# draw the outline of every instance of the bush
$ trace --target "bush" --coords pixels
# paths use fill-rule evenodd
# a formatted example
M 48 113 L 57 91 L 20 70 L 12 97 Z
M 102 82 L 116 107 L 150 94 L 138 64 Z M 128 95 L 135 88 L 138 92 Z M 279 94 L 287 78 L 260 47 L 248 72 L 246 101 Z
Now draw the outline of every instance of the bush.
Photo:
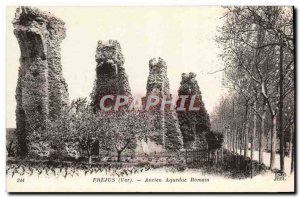
M 143 167 L 148 166 L 151 164 L 149 162 L 145 161 L 141 162 L 138 162 L 136 166 L 139 167 Z
M 218 149 L 222 147 L 224 137 L 222 133 L 218 132 L 210 131 L 205 134 L 206 142 L 207 140 L 208 148 L 209 150 L 213 150 Z
M 176 167 L 177 171 L 182 172 L 185 170 L 186 170 L 187 167 L 186 164 L 177 164 Z

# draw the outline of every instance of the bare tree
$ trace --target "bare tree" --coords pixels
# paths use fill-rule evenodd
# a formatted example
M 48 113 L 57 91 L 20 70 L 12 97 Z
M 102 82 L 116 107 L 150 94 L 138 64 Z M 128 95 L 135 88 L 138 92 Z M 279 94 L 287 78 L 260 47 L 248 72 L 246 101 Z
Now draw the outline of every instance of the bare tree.
M 294 50 L 293 39 L 293 10 L 282 7 L 253 7 L 246 6 L 242 7 L 226 7 L 227 11 L 224 24 L 221 29 L 221 35 L 217 40 L 223 47 L 223 57 L 226 67 L 236 68 L 245 73 L 259 88 L 264 100 L 268 107 L 272 121 L 271 143 L 271 154 L 270 167 L 274 168 L 276 148 L 277 116 L 279 122 L 281 170 L 284 171 L 284 157 L 283 153 L 284 141 L 284 132 L 282 129 L 282 118 L 283 100 L 294 88 L 293 84 L 285 77 L 293 72 L 293 67 L 294 61 L 293 54 Z

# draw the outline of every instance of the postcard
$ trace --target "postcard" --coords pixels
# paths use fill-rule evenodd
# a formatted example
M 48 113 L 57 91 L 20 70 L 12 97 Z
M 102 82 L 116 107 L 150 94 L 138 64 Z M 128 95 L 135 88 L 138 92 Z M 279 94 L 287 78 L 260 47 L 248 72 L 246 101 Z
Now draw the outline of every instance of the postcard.
M 69 192 L 178 193 L 204 193 L 295 192 L 295 68 L 294 7 L 290 6 L 174 6 L 58 7 L 8 6 L 6 13 L 6 191 L 11 192 Z

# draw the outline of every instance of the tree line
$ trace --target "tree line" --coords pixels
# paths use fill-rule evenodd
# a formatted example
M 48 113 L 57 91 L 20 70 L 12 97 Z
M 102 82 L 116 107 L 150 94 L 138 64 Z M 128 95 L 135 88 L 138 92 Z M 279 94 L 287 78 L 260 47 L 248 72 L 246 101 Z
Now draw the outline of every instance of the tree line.
M 280 158 L 280 169 L 283 173 L 285 169 L 284 157 L 289 154 L 292 158 L 291 172 L 293 171 L 294 151 L 295 90 L 295 81 L 294 77 L 295 73 L 294 40 L 294 11 L 293 7 L 264 6 L 263 7 L 253 6 L 244 6 L 240 7 L 224 7 L 225 13 L 222 19 L 224 23 L 219 29 L 219 34 L 216 39 L 217 44 L 222 48 L 222 52 L 220 56 L 224 63 L 224 77 L 223 84 L 229 89 L 229 93 L 223 97 L 212 116 L 212 127 L 224 134 L 225 142 L 225 147 L 232 152 L 243 154 L 246 159 L 248 152 L 248 146 L 251 145 L 250 152 L 251 159 L 253 159 L 254 151 L 258 149 L 259 155 L 259 163 L 263 163 L 263 153 L 266 149 L 270 149 L 270 168 L 274 169 L 276 157 L 276 152 L 279 152 Z

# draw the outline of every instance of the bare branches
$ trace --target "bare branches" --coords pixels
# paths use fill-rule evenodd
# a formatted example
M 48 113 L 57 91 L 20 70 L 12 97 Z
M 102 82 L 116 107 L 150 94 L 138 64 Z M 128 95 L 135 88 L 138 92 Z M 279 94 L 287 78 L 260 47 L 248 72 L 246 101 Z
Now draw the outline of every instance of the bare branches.
M 227 68 L 226 67 L 222 68 L 222 69 L 211 72 L 206 73 L 208 74 L 214 74 L 225 70 Z
M 228 7 L 223 26 L 220 29 L 220 36 L 216 40 L 223 49 L 222 58 L 225 65 L 224 70 L 226 83 L 230 85 L 234 89 L 236 94 L 241 97 L 247 102 L 244 108 L 247 116 L 248 107 L 252 107 L 250 114 L 258 115 L 261 121 L 264 122 L 267 108 L 272 121 L 271 126 L 272 147 L 271 162 L 271 169 L 274 165 L 277 123 L 275 119 L 279 118 L 279 128 L 282 129 L 282 113 L 284 100 L 291 97 L 294 87 L 293 73 L 294 73 L 293 65 L 294 61 L 293 24 L 293 9 L 289 10 L 282 7 L 271 6 L 267 7 L 249 6 L 244 6 L 240 7 Z M 283 147 L 283 132 L 280 130 L 281 138 L 281 156 Z M 263 108 L 257 108 L 258 103 Z M 249 123 L 245 122 L 248 127 Z

